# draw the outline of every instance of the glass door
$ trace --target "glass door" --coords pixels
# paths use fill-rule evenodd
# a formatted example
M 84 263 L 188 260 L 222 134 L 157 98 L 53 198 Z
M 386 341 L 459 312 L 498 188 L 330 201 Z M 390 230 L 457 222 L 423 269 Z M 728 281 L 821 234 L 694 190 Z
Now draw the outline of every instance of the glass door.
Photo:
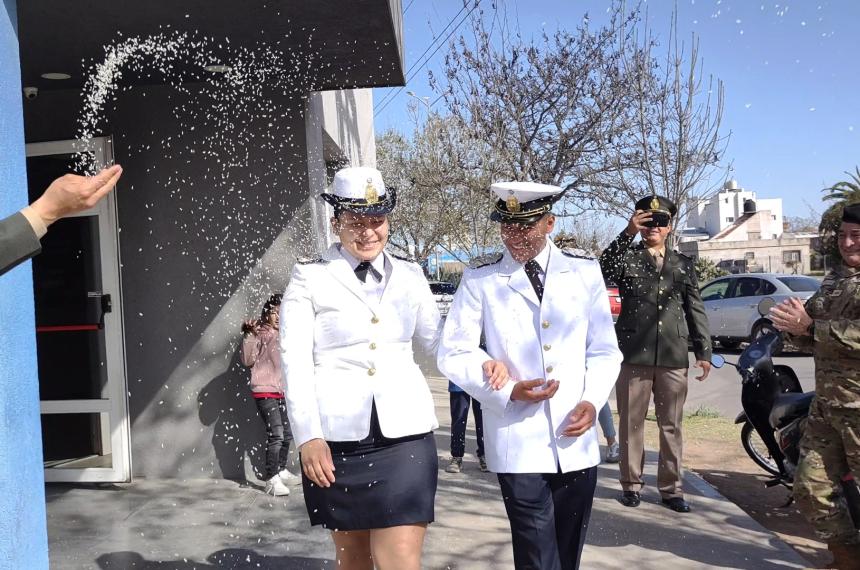
M 42 240 L 42 253 L 32 260 L 35 304 L 43 450 L 46 482 L 129 482 L 131 472 L 124 347 L 122 324 L 118 237 L 115 196 L 111 193 L 93 209 L 55 222 Z M 71 171 L 75 152 L 82 150 L 79 140 L 27 144 L 27 173 L 31 203 L 56 178 Z M 103 163 L 108 163 L 112 155 L 109 137 L 92 140 L 88 148 Z

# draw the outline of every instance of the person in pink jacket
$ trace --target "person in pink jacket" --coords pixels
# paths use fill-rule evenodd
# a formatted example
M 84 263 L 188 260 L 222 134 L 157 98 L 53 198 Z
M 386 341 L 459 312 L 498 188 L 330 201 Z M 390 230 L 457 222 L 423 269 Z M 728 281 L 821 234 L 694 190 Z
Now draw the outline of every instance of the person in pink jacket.
M 265 491 L 276 496 L 284 496 L 289 494 L 289 489 L 285 484 L 296 484 L 302 480 L 287 469 L 288 454 L 292 436 L 286 411 L 279 344 L 279 312 L 282 294 L 273 294 L 265 303 L 259 320 L 247 320 L 242 325 L 243 338 L 241 356 L 242 363 L 251 369 L 251 390 L 259 412 L 267 431 L 265 477 L 266 482 Z

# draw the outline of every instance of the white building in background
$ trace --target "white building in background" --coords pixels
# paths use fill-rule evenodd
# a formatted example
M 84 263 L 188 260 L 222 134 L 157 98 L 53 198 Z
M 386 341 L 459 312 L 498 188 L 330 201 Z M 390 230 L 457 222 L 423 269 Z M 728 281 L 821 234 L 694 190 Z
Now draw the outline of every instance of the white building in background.
M 703 257 L 712 261 L 719 267 L 733 273 L 755 272 L 808 273 L 814 265 L 813 259 L 815 234 L 796 234 L 784 233 L 782 198 L 758 199 L 755 192 L 742 189 L 735 180 L 728 180 L 720 192 L 692 208 L 688 215 L 686 227 L 678 236 L 678 250 L 693 258 Z
M 683 232 L 682 241 L 688 236 L 693 239 L 722 239 L 733 233 L 731 241 L 750 239 L 778 239 L 783 233 L 783 222 L 782 199 L 758 199 L 755 192 L 740 188 L 736 180 L 728 180 L 720 192 L 690 210 L 687 220 L 687 229 Z

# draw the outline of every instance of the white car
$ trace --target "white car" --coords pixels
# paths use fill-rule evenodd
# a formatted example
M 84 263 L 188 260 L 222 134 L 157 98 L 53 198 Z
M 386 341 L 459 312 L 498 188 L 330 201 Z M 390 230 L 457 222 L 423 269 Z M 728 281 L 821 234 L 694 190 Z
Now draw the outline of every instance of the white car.
M 727 349 L 735 348 L 742 342 L 746 342 L 758 336 L 762 329 L 771 324 L 769 320 L 758 313 L 758 303 L 765 298 L 771 298 L 777 304 L 790 297 L 797 297 L 804 302 L 820 288 L 820 281 L 812 277 L 799 275 L 771 274 L 763 273 L 731 275 L 718 278 L 704 285 L 700 290 L 708 318 L 711 337 Z
M 456 291 L 456 287 L 453 283 L 440 281 L 429 281 L 428 283 L 436 301 L 440 313 L 443 317 L 447 315 L 453 300 L 453 296 Z

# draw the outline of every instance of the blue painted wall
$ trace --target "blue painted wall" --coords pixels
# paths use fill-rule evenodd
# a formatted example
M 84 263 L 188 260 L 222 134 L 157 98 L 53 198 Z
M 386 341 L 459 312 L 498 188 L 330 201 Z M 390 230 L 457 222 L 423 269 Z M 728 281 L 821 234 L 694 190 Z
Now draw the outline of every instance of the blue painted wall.
M 48 553 L 42 455 L 31 265 L 27 262 L 0 277 L 0 569 L 11 570 L 48 568 Z M 0 219 L 26 206 L 27 192 L 21 82 L 15 0 L 3 0 L 0 6 Z

